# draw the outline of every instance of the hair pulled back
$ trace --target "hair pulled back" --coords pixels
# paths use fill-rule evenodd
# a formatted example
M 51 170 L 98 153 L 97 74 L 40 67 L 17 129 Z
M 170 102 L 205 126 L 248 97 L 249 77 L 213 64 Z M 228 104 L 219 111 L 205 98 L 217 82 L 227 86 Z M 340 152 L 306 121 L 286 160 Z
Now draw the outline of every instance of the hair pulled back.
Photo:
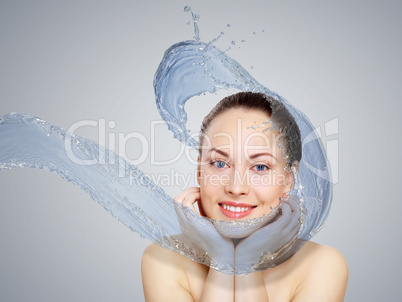
M 235 108 L 251 109 L 261 111 L 265 113 L 269 116 L 271 122 L 276 130 L 281 133 L 280 143 L 284 157 L 290 167 L 295 161 L 299 162 L 301 160 L 302 152 L 300 131 L 298 126 L 293 117 L 283 103 L 274 98 L 258 92 L 240 92 L 226 97 L 216 104 L 214 108 L 210 112 L 204 119 L 201 126 L 199 137 L 198 148 L 199 154 L 201 157 L 203 139 L 212 121 L 218 116 L 230 109 Z

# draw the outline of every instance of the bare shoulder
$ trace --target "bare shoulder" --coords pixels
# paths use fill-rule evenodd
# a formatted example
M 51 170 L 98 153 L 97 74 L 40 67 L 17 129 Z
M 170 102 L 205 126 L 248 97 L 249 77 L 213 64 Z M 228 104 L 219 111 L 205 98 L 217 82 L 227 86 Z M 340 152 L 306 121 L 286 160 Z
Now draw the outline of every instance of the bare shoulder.
M 348 266 L 346 261 L 342 254 L 335 248 L 311 242 L 307 242 L 303 248 L 294 256 L 293 265 L 298 267 L 299 275 L 299 282 L 294 295 L 293 302 L 306 301 L 343 301 L 346 290 L 348 278 Z
M 177 265 L 181 263 L 180 255 L 172 251 L 163 248 L 156 244 L 152 243 L 145 248 L 143 253 L 142 260 L 142 264 L 149 265 L 154 265 L 170 267 L 175 270 L 179 269 Z
M 188 290 L 188 280 L 183 265 L 182 256 L 172 251 L 163 248 L 155 244 L 152 243 L 144 250 L 141 262 L 141 271 L 145 300 L 148 301 L 193 301 L 192 297 Z
M 296 260 L 306 262 L 310 267 L 311 265 L 318 266 L 323 266 L 327 267 L 332 266 L 340 267 L 347 270 L 347 264 L 345 259 L 343 256 L 336 248 L 319 244 L 314 242 L 308 241 L 304 246 L 294 257 L 299 259 Z

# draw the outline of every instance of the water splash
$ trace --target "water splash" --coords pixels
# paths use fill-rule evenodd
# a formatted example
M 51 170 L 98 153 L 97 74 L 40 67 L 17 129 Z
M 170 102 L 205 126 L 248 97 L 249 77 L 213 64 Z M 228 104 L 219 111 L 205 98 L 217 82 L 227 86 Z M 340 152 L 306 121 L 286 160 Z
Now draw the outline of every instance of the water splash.
M 174 137 L 191 147 L 196 148 L 198 143 L 188 130 L 186 126 L 188 117 L 184 107 L 188 100 L 205 92 L 214 93 L 220 90 L 234 89 L 244 91 L 261 92 L 278 100 L 284 104 L 296 121 L 300 129 L 303 148 L 303 155 L 298 174 L 303 190 L 295 188 L 293 193 L 299 196 L 307 210 L 306 219 L 299 237 L 306 240 L 311 239 L 322 226 L 328 214 L 332 198 L 332 189 L 330 172 L 326 154 L 320 139 L 317 135 L 312 124 L 304 114 L 279 95 L 260 84 L 237 62 L 231 58 L 224 52 L 212 45 L 193 40 L 180 42 L 172 46 L 166 51 L 155 75 L 154 82 L 154 89 L 158 111 L 168 124 L 169 129 L 174 133 Z
M 184 12 L 188 12 L 191 13 L 192 18 L 194 26 L 194 37 L 193 37 L 195 41 L 200 41 L 199 30 L 198 23 L 200 16 L 199 14 L 195 13 L 192 11 L 190 6 L 185 6 L 183 10 Z
M 300 129 L 303 143 L 303 156 L 298 173 L 299 181 L 291 193 L 302 202 L 301 206 L 305 211 L 300 221 L 304 221 L 298 236 L 299 243 L 288 245 L 282 254 L 270 254 L 260 263 L 243 263 L 242 268 L 217 263 L 208 257 L 208 251 L 195 246 L 189 238 L 179 237 L 182 232 L 178 217 L 192 215 L 187 208 L 180 206 L 139 169 L 127 163 L 124 159 L 88 140 L 71 134 L 60 128 L 30 115 L 15 113 L 0 117 L 0 169 L 7 169 L 19 167 L 29 167 L 43 169 L 59 174 L 62 178 L 73 183 L 85 191 L 117 219 L 144 237 L 200 263 L 211 265 L 216 269 L 229 274 L 244 274 L 280 264 L 292 255 L 321 228 L 328 214 L 332 196 L 329 168 L 323 147 L 312 125 L 304 114 L 295 108 L 280 96 L 257 82 L 240 64 L 211 44 L 217 39 L 208 43 L 200 42 L 198 25 L 199 15 L 193 13 L 187 5 L 183 10 L 191 13 L 194 24 L 194 40 L 177 43 L 166 50 L 154 78 L 154 88 L 157 108 L 176 138 L 189 146 L 196 147 L 198 142 L 186 128 L 188 118 L 185 109 L 186 102 L 193 97 L 208 92 L 213 93 L 222 89 L 261 92 L 275 98 L 284 104 L 295 119 Z M 264 215 L 260 220 L 231 222 L 213 221 L 215 228 L 237 233 L 268 222 Z M 204 223 L 207 218 L 193 217 L 193 221 Z M 205 229 L 206 236 L 211 233 L 209 229 Z

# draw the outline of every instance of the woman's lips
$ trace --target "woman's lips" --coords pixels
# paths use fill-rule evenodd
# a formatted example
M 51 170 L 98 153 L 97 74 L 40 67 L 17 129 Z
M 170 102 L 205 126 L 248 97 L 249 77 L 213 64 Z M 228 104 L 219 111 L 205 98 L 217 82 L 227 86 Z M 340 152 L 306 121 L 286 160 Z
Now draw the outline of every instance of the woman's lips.
M 219 203 L 219 208 L 224 215 L 230 218 L 241 218 L 245 217 L 251 213 L 254 209 L 256 206 L 241 203 L 229 202 L 221 202 L 223 203 Z

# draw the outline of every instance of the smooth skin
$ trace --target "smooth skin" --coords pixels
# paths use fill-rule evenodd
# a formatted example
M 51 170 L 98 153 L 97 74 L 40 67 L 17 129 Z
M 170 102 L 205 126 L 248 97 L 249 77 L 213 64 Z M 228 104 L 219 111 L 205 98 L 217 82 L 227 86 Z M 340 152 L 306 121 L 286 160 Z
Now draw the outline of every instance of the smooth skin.
M 145 301 L 198 301 L 241 302 L 245 301 L 260 302 L 297 302 L 301 301 L 318 302 L 339 302 L 344 300 L 348 278 L 348 266 L 343 256 L 334 248 L 308 241 L 299 252 L 282 264 L 270 269 L 242 276 L 226 275 L 176 253 L 151 244 L 144 251 L 141 264 Z M 198 161 L 197 178 L 200 187 L 191 187 L 178 194 L 174 199 L 193 209 L 197 214 L 215 219 L 231 221 L 236 219 L 225 216 L 220 208 L 225 201 L 241 202 L 254 207 L 253 211 L 246 217 L 237 220 L 254 218 L 270 212 L 270 207 L 278 205 L 280 197 L 289 192 L 293 182 L 291 174 L 285 171 L 286 162 L 277 145 L 277 131 L 263 131 L 264 127 L 253 129 L 248 126 L 262 124 L 269 117 L 261 111 L 233 108 L 221 114 L 211 122 L 203 146 L 204 148 Z M 239 176 L 247 181 L 242 182 L 236 181 Z M 193 205 L 198 204 L 199 214 Z

